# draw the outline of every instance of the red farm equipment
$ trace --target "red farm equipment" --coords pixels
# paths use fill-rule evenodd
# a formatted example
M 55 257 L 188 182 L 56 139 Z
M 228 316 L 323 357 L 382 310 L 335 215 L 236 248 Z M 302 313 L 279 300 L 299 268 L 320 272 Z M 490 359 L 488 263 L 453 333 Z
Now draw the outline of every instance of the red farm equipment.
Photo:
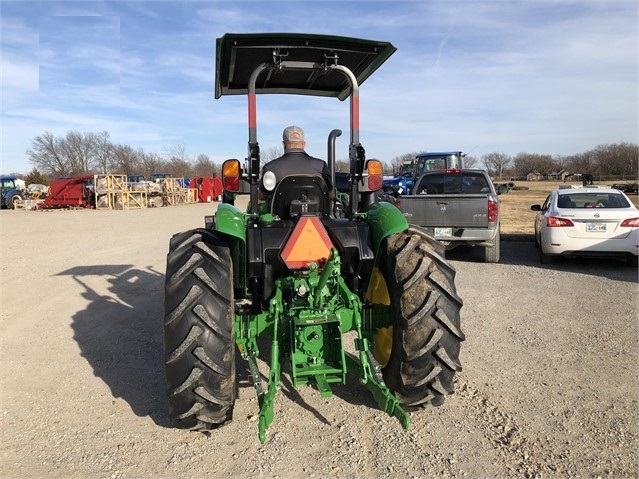
M 91 208 L 95 206 L 95 199 L 93 185 L 93 175 L 83 175 L 70 178 L 59 178 L 54 180 L 49 186 L 49 192 L 44 202 L 40 203 L 38 207 L 43 209 L 66 208 Z
M 196 189 L 198 193 L 197 197 L 199 202 L 210 202 L 215 201 L 223 194 L 222 182 L 220 177 L 214 176 L 216 177 L 193 177 L 190 181 L 190 188 Z

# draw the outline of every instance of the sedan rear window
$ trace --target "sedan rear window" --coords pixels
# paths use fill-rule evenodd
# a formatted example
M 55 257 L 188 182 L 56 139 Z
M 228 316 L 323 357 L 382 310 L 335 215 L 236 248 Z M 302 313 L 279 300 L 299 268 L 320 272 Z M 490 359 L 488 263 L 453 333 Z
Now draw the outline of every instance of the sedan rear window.
M 558 194 L 557 207 L 562 208 L 628 208 L 631 206 L 624 196 L 616 193 L 605 193 L 590 192 L 586 193 L 563 194 L 559 195 Z

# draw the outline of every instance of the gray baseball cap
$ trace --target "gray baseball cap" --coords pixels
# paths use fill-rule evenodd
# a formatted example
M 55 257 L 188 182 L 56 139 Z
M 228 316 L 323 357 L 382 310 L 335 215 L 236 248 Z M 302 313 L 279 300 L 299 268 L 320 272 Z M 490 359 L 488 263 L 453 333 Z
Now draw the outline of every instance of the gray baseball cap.
M 290 142 L 294 143 L 301 142 L 305 141 L 305 137 L 303 129 L 297 126 L 290 126 L 285 128 L 283 132 L 283 142 Z

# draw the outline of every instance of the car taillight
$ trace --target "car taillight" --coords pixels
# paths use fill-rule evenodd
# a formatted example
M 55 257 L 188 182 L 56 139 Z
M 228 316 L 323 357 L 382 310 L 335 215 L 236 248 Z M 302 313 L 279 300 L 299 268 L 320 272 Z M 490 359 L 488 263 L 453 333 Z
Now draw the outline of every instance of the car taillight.
M 623 221 L 620 226 L 625 227 L 639 227 L 639 217 L 635 217 L 637 218 L 629 218 Z
M 547 217 L 547 222 L 546 226 L 549 227 L 569 227 L 574 226 L 574 224 L 570 219 L 557 217 L 554 217 L 550 216 L 552 217 Z
M 488 221 L 489 223 L 493 223 L 497 222 L 498 218 L 499 210 L 499 205 L 496 201 L 490 200 L 489 199 L 488 206 Z
M 445 174 L 460 174 L 462 173 L 462 169 L 454 168 L 450 168 L 452 169 L 447 169 L 445 170 Z

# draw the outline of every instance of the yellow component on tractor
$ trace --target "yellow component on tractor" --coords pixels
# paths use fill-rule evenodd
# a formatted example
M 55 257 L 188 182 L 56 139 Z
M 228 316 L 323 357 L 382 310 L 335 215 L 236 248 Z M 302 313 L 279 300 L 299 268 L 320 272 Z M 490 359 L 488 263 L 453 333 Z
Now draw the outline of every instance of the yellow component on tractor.
M 386 283 L 380 270 L 376 267 L 372 270 L 372 274 L 366 294 L 366 298 L 370 303 L 390 306 L 390 297 Z M 391 354 L 393 334 L 393 329 L 391 325 L 390 327 L 380 328 L 374 337 L 374 344 L 373 355 L 382 368 L 388 363 Z

